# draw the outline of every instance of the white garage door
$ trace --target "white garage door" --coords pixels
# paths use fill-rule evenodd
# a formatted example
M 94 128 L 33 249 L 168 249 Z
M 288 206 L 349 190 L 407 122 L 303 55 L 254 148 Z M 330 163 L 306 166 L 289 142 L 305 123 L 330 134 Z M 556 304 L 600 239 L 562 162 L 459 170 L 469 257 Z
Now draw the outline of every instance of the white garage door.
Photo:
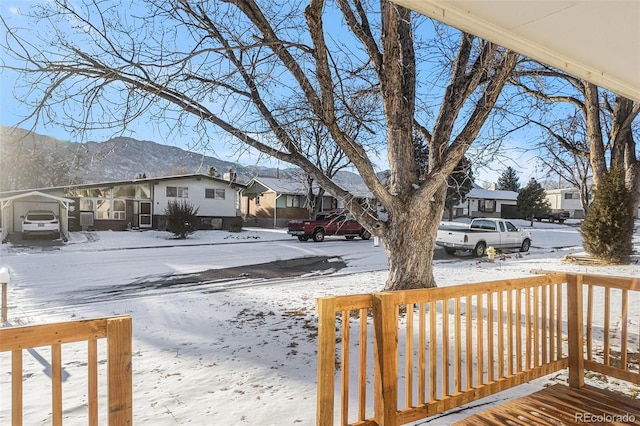
M 60 206 L 58 202 L 42 201 L 43 202 L 31 201 L 16 201 L 13 205 L 14 232 L 21 232 L 22 228 L 22 221 L 21 216 L 24 216 L 27 211 L 32 210 L 49 210 L 53 211 L 55 215 L 59 217 L 60 213 Z

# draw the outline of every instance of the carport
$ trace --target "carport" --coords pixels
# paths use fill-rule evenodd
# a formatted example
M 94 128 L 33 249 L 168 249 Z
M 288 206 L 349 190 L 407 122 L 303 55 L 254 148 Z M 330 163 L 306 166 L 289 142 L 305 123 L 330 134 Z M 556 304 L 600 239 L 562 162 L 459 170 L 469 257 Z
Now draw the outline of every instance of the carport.
M 28 210 L 52 210 L 58 217 L 60 224 L 61 233 L 65 239 L 69 239 L 68 220 L 68 212 L 73 200 L 48 194 L 38 191 L 33 191 L 25 193 L 19 194 L 3 198 L 0 198 L 1 218 L 0 224 L 1 236 L 1 241 L 5 242 L 11 233 L 21 232 L 21 218 Z

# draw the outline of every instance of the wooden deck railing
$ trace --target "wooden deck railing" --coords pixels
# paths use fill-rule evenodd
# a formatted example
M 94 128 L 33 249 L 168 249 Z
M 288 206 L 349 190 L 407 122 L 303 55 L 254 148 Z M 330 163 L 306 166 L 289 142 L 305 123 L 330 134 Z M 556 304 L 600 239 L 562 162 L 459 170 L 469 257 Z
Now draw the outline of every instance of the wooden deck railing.
M 62 385 L 63 379 L 62 356 L 62 346 L 74 342 L 87 341 L 87 416 L 86 425 L 98 425 L 99 419 L 106 419 L 107 425 L 132 425 L 132 370 L 131 365 L 132 337 L 132 325 L 130 316 L 122 316 L 51 324 L 14 327 L 0 329 L 0 353 L 11 352 L 11 425 L 20 426 L 23 422 L 23 357 L 26 350 L 46 346 L 50 346 L 51 356 L 51 417 L 53 426 L 62 425 L 63 415 L 63 398 Z M 98 378 L 98 339 L 106 339 L 106 356 L 107 368 L 106 413 L 99 415 Z M 100 424 L 105 424 L 105 420 L 101 420 Z M 1 404 L 8 403 L 6 399 Z
M 567 367 L 570 371 L 569 383 L 573 386 L 582 385 L 584 368 L 638 383 L 640 379 L 636 361 L 632 367 L 625 354 L 619 361 L 612 362 L 611 355 L 598 362 L 597 352 L 612 353 L 609 328 L 614 315 L 619 319 L 620 326 L 616 336 L 620 343 L 620 353 L 627 354 L 629 335 L 627 321 L 630 290 L 640 290 L 638 279 L 632 279 L 560 274 L 550 274 L 528 278 L 422 290 L 403 291 L 319 299 L 316 304 L 319 316 L 318 383 L 317 425 L 397 425 L 428 417 Z M 601 292 L 606 305 L 604 325 L 596 334 L 593 304 Z M 612 288 L 621 292 L 621 309 L 614 309 L 610 303 Z M 336 383 L 336 369 L 340 370 L 340 380 Z M 583 304 L 583 285 L 587 290 Z M 634 307 L 640 305 L 636 296 Z

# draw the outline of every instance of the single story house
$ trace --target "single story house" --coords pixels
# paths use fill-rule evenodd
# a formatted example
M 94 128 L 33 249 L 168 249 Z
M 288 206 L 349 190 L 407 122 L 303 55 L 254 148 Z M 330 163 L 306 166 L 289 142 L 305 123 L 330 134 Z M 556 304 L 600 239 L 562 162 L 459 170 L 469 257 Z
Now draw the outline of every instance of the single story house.
M 29 210 L 51 210 L 59 220 L 62 237 L 68 239 L 69 235 L 68 219 L 70 210 L 73 210 L 73 200 L 39 191 L 30 191 L 4 196 L 0 196 L 0 241 L 5 242 L 10 234 L 21 232 L 22 224 L 22 219 Z
M 304 179 L 254 177 L 241 192 L 241 212 L 246 224 L 251 226 L 274 227 L 286 227 L 289 220 L 296 220 L 309 219 L 309 212 L 307 208 L 307 184 Z M 342 182 L 343 186 L 353 194 L 358 200 L 369 201 L 373 199 L 372 195 L 362 183 Z M 326 191 L 321 200 L 320 211 L 327 211 L 345 208 L 345 204 Z M 314 194 L 318 193 L 318 187 L 314 182 L 313 187 Z
M 254 226 L 271 227 L 286 227 L 288 221 L 298 219 L 309 219 L 309 213 L 307 206 L 307 194 L 306 183 L 299 180 L 261 177 L 254 177 L 241 192 L 241 212 L 246 224 Z M 322 197 L 320 211 L 325 211 L 339 208 L 338 201 L 328 193 Z M 318 193 L 318 188 L 315 184 L 313 188 L 314 193 Z
M 186 200 L 198 208 L 198 229 L 228 229 L 242 226 L 242 221 L 240 215 L 239 192 L 244 186 L 235 182 L 202 174 L 181 175 L 75 185 L 39 189 L 38 193 L 71 200 L 71 206 L 68 213 L 69 230 L 93 229 L 101 230 L 150 229 L 166 229 L 165 209 L 171 200 Z M 1 194 L 0 198 L 23 194 L 31 191 L 15 191 Z M 21 231 L 13 226 L 13 232 Z
M 479 217 L 514 218 L 520 217 L 517 211 L 517 199 L 518 193 L 514 191 L 497 190 L 493 190 L 478 188 L 473 188 L 466 196 L 464 201 L 454 207 L 454 217 L 468 217 L 472 218 Z

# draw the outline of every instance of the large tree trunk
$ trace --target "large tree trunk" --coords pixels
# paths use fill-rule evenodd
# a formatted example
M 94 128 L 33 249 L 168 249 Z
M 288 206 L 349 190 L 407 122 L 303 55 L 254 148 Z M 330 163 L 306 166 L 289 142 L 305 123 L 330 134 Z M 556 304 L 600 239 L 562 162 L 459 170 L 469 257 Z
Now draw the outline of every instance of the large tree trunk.
M 405 209 L 394 213 L 392 220 L 384 239 L 382 240 L 387 253 L 389 265 L 389 276 L 384 291 L 414 289 L 436 287 L 436 283 L 433 273 L 433 258 L 438 227 L 440 224 L 444 206 L 444 190 L 433 198 L 442 201 L 432 201 L 426 207 L 407 205 Z

